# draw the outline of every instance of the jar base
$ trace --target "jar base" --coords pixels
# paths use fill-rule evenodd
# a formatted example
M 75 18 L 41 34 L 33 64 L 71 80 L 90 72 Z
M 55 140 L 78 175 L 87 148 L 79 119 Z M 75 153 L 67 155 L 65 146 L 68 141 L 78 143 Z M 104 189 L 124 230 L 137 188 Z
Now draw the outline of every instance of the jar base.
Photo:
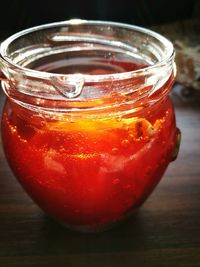
M 114 228 L 124 221 L 126 220 L 134 214 L 136 213 L 137 209 L 135 209 L 126 214 L 127 215 L 122 216 L 119 218 L 108 223 L 93 224 L 79 225 L 74 225 L 65 223 L 58 221 L 58 223 L 62 224 L 62 225 L 70 230 L 77 232 L 88 233 L 95 233 L 108 231 L 113 228 Z

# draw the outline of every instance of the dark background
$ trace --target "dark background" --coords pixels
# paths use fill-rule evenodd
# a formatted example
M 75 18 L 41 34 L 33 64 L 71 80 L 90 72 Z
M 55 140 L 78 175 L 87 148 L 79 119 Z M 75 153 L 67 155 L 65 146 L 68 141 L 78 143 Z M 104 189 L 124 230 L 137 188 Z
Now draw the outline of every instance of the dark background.
M 190 19 L 197 16 L 200 12 L 200 0 L 117 0 L 53 0 L 55 1 L 47 0 L 36 0 L 32 1 L 24 0 L 2 0 L 0 6 L 1 10 L 0 19 L 0 38 L 6 37 L 11 34 L 23 29 L 45 23 L 71 19 L 72 18 L 93 19 L 115 21 L 129 23 L 144 26 L 162 24 L 180 20 Z

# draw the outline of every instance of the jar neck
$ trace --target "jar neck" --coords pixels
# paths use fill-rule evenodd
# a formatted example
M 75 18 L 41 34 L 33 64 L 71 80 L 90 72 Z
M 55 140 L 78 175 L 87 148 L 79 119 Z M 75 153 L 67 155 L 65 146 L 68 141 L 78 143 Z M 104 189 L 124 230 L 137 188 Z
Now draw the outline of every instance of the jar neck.
M 46 114 L 54 114 L 56 113 L 61 116 L 68 114 L 75 117 L 88 117 L 92 118 L 96 117 L 119 116 L 127 116 L 130 114 L 136 116 L 158 105 L 165 99 L 170 92 L 174 82 L 175 68 L 174 65 L 171 70 L 171 74 L 163 84 L 158 81 L 151 85 L 146 85 L 145 82 L 148 78 L 142 77 L 136 79 L 134 78 L 121 81 L 115 81 L 111 83 L 103 83 L 100 85 L 90 84 L 84 89 L 91 93 L 91 89 L 96 90 L 98 85 L 99 89 L 110 90 L 110 94 L 101 98 L 93 99 L 91 98 L 87 100 L 83 98 L 68 100 L 62 98 L 58 99 L 52 98 L 53 99 L 37 96 L 37 97 L 25 94 L 16 88 L 11 82 L 6 80 L 2 82 L 2 87 L 7 96 L 13 101 L 24 108 L 34 111 Z M 149 79 L 153 80 L 152 75 Z M 41 87 L 44 89 L 44 83 Z M 45 86 L 49 86 L 46 83 Z

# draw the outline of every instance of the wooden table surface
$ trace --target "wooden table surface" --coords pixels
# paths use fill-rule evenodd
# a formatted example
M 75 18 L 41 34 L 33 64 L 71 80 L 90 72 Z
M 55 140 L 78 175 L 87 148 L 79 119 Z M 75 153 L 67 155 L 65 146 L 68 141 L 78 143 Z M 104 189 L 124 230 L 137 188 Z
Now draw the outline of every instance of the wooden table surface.
M 32 201 L 23 190 L 14 177 L 9 168 L 4 157 L 1 144 L 0 145 L 0 267 L 23 267 L 42 266 L 96 267 L 122 267 L 164 266 L 168 267 L 175 266 L 200 266 L 200 91 L 183 96 L 180 86 L 176 86 L 172 94 L 175 103 L 177 118 L 177 123 L 182 132 L 182 142 L 179 157 L 175 162 L 171 163 L 166 173 L 154 192 L 138 212 L 131 218 L 116 228 L 104 233 L 92 234 L 83 234 L 70 231 L 47 217 Z M 3 96 L 0 92 L 0 106 L 2 109 Z

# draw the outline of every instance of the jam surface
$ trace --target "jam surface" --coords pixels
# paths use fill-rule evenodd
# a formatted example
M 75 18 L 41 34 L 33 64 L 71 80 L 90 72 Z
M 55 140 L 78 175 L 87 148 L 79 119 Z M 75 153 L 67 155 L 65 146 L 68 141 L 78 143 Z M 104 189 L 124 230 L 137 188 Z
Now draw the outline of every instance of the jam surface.
M 25 189 L 31 196 L 46 212 L 67 225 L 101 225 L 115 222 L 138 207 L 152 191 L 160 179 L 171 159 L 175 141 L 175 132 L 176 128 L 173 108 L 170 99 L 167 98 L 160 103 L 154 105 L 147 112 L 143 112 L 140 116 L 129 116 L 125 117 L 113 116 L 107 116 L 96 118 L 72 118 L 67 114 L 59 118 L 43 115 L 39 112 L 30 110 L 20 106 L 9 100 L 5 104 L 2 122 L 2 135 L 5 153 L 12 170 Z M 91 70 L 87 66 L 83 72 L 89 74 L 102 74 L 107 73 L 107 69 L 98 67 Z M 125 63 L 121 63 L 120 67 L 123 71 L 131 66 Z M 145 67 L 134 63 L 130 69 Z

